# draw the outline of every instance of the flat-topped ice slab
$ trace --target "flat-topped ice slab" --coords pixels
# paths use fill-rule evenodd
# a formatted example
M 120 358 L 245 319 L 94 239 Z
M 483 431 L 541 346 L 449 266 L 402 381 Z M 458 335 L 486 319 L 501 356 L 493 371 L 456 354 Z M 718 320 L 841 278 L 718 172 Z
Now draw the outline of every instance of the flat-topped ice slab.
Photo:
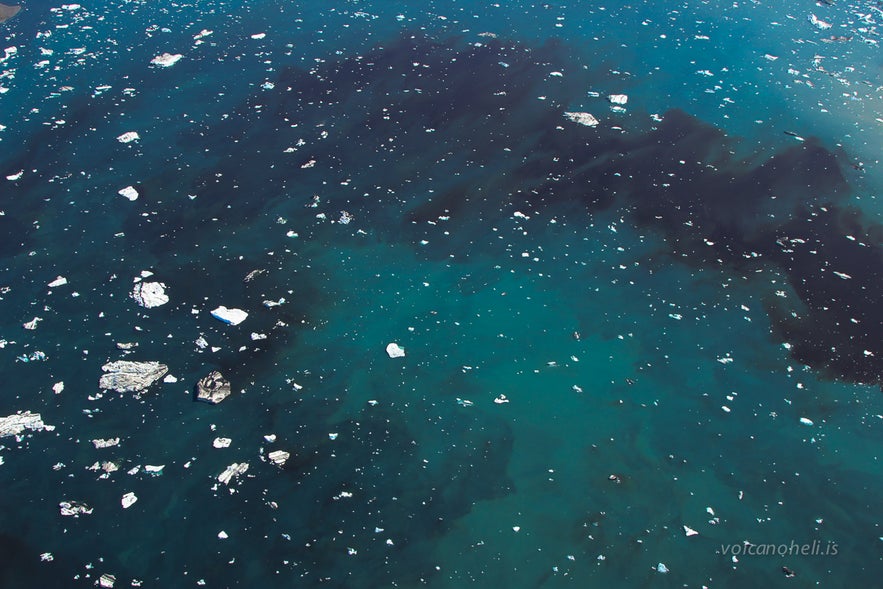
M 224 306 L 219 306 L 219 307 L 211 311 L 211 315 L 215 318 L 230 325 L 237 325 L 243 322 L 247 317 L 249 313 L 237 308 L 228 308 Z

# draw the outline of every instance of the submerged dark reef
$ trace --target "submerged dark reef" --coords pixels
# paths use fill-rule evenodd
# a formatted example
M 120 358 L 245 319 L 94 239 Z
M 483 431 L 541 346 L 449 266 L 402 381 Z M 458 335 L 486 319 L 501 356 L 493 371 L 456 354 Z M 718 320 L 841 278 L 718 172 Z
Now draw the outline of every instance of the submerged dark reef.
M 489 38 L 470 45 L 459 39 L 441 42 L 421 37 L 404 37 L 365 55 L 321 64 L 309 71 L 291 66 L 280 73 L 273 90 L 253 96 L 231 119 L 211 131 L 225 134 L 232 148 L 219 167 L 195 182 L 195 188 L 211 190 L 220 216 L 229 200 L 219 195 L 231 191 L 249 195 L 225 214 L 252 214 L 293 197 L 301 205 L 314 193 L 342 208 L 378 221 L 395 221 L 407 237 L 417 238 L 416 224 L 450 214 L 455 257 L 473 255 L 482 247 L 470 235 L 519 207 L 576 204 L 590 212 L 619 206 L 636 222 L 665 236 L 672 260 L 701 267 L 725 265 L 747 276 L 763 271 L 784 276 L 801 300 L 797 305 L 771 295 L 766 304 L 778 337 L 790 343 L 794 358 L 834 378 L 867 384 L 883 381 L 883 311 L 876 303 L 883 286 L 883 230 L 845 202 L 851 191 L 836 154 L 812 138 L 760 162 L 734 157 L 733 141 L 721 131 L 677 109 L 665 113 L 657 123 L 640 110 L 608 115 L 603 100 L 586 98 L 587 88 L 616 88 L 616 78 L 597 64 L 575 64 L 563 43 L 553 42 L 534 48 Z M 592 110 L 602 121 L 597 128 L 584 127 L 564 119 L 564 111 Z M 282 156 L 283 150 L 305 138 L 306 145 Z M 196 134 L 182 140 L 185 145 L 203 145 Z M 371 231 L 383 233 L 382 223 L 375 223 Z

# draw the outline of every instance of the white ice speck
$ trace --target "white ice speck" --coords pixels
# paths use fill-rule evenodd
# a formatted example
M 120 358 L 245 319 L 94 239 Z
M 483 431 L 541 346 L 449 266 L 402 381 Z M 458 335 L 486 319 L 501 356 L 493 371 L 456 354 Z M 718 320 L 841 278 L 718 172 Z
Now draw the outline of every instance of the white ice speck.
M 807 426 L 811 426 L 815 424 L 814 423 L 813 421 L 805 417 L 801 417 L 799 420 L 800 423 Z

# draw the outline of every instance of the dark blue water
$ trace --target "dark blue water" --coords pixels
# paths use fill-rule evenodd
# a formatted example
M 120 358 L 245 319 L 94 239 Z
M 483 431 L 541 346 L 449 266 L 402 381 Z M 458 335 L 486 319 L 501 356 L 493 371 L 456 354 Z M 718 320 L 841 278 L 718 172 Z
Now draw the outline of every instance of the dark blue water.
M 420 8 L 397 3 L 285 4 L 263 2 L 156 5 L 128 2 L 59 7 L 32 3 L 0 28 L 6 50 L 0 76 L 0 257 L 0 361 L 6 382 L 0 416 L 31 409 L 56 428 L 1 440 L 0 586 L 88 587 L 113 574 L 116 587 L 399 586 L 874 586 L 880 566 L 881 327 L 880 118 L 879 9 L 872 3 L 780 7 L 755 3 L 690 6 L 439 2 Z M 163 362 L 174 377 L 137 394 L 99 390 L 101 366 L 117 359 Z M 196 381 L 214 369 L 230 380 L 234 394 L 217 406 L 193 401 Z M 142 308 L 128 295 L 145 269 L 166 286 L 167 305 Z M 241 325 L 226 325 L 209 315 L 220 304 L 250 313 Z M 60 501 L 83 501 L 93 512 L 70 518 L 58 513 Z M 227 486 L 216 479 L 230 464 L 247 462 L 250 468 Z M 600 121 L 596 127 L 577 125 L 564 112 L 590 112 Z M 183 56 L 170 68 L 150 64 L 164 52 Z M 281 468 L 265 459 L 275 449 L 292 455 Z M 390 341 L 406 349 L 404 359 L 386 356 Z M 91 440 L 118 437 L 120 445 L 96 449 Z M 612 108 L 611 94 L 629 95 L 623 110 Z M 129 185 L 140 195 L 132 202 L 117 193 Z M 138 501 L 124 510 L 120 498 L 132 491 Z M 122 144 L 116 137 L 132 130 L 141 138 Z

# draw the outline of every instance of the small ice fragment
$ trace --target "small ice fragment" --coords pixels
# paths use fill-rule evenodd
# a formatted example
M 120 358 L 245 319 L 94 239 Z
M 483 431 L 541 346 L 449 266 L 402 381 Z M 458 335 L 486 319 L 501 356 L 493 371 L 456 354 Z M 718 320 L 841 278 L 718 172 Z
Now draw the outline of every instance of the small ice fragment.
M 847 280 L 852 278 L 852 276 L 848 274 L 836 271 L 832 272 L 837 276 L 842 279 Z
M 251 39 L 258 40 L 262 39 L 266 37 L 266 33 L 261 32 L 263 33 L 257 33 L 250 36 Z
M 502 404 L 509 403 L 509 400 L 505 394 L 501 394 L 501 395 L 497 397 L 494 399 L 494 403 L 498 404 Z
M 47 285 L 48 287 L 53 288 L 61 286 L 66 285 L 68 281 L 65 277 L 59 276 L 58 277 Z
M 689 527 L 686 525 L 684 525 L 683 528 L 686 536 L 688 537 L 698 535 L 698 531 Z
M 663 563 L 658 563 L 656 567 L 656 571 L 660 573 L 665 574 L 669 572 L 669 570 L 667 566 Z
M 264 435 L 265 442 L 266 441 L 269 443 L 275 442 L 276 438 L 278 437 L 274 434 Z
M 176 54 L 164 53 L 153 58 L 150 63 L 161 67 L 168 67 L 172 66 L 180 60 L 184 56 L 180 54 Z
M 253 332 L 249 335 L 252 341 L 266 340 L 268 336 L 267 335 L 262 333 Z
M 226 539 L 229 537 L 227 533 L 223 530 L 219 532 L 217 536 L 220 539 Z
M 732 411 L 731 410 L 728 406 L 724 405 L 721 408 L 723 411 L 728 413 Z
M 512 528 L 515 533 L 520 532 L 521 528 L 520 526 L 513 526 Z
M 144 468 L 145 472 L 152 476 L 157 476 L 161 475 L 165 465 L 145 465 Z
M 608 100 L 611 104 L 623 106 L 628 102 L 628 96 L 624 94 L 612 94 L 608 96 Z
M 397 358 L 405 356 L 405 350 L 396 343 L 393 342 L 388 344 L 386 348 L 386 352 L 390 358 Z
M 332 439 L 332 441 L 337 439 L 339 434 L 337 433 L 329 433 L 328 436 L 331 441 Z
M 219 307 L 211 311 L 211 315 L 215 318 L 229 325 L 238 325 L 247 318 L 248 313 L 240 309 L 235 308 L 229 309 L 224 306 L 219 306 Z
M 227 448 L 231 445 L 232 441 L 230 438 L 218 437 L 213 440 L 213 447 L 217 449 Z
M 117 137 L 117 140 L 122 143 L 129 143 L 133 141 L 136 141 L 140 139 L 140 135 L 137 132 L 131 131 L 130 132 L 126 132 Z
M 178 382 L 178 379 L 174 376 L 170 374 L 168 374 L 161 380 L 165 383 L 174 383 Z
M 24 171 L 20 170 L 19 172 L 14 174 L 8 175 L 6 177 L 7 180 L 12 181 L 16 181 L 20 179 L 23 175 Z
M 42 319 L 38 317 L 34 317 L 32 320 L 23 324 L 23 328 L 27 330 L 35 330 L 37 327 L 38 322 L 42 320 Z
M 801 417 L 799 420 L 800 423 L 807 426 L 811 426 L 815 424 L 814 423 L 813 421 L 805 417 Z
M 130 201 L 134 201 L 138 199 L 139 194 L 135 188 L 131 186 L 128 186 L 118 191 L 118 194 L 126 198 Z
M 64 389 L 64 385 L 63 381 L 61 381 L 54 384 L 53 383 L 52 389 L 55 394 L 60 394 Z
M 129 508 L 132 505 L 137 501 L 137 498 L 133 492 L 127 492 L 122 496 L 121 501 L 122 507 L 125 509 Z
M 99 586 L 103 588 L 113 588 L 116 580 L 116 576 L 109 574 L 102 574 L 99 580 Z

